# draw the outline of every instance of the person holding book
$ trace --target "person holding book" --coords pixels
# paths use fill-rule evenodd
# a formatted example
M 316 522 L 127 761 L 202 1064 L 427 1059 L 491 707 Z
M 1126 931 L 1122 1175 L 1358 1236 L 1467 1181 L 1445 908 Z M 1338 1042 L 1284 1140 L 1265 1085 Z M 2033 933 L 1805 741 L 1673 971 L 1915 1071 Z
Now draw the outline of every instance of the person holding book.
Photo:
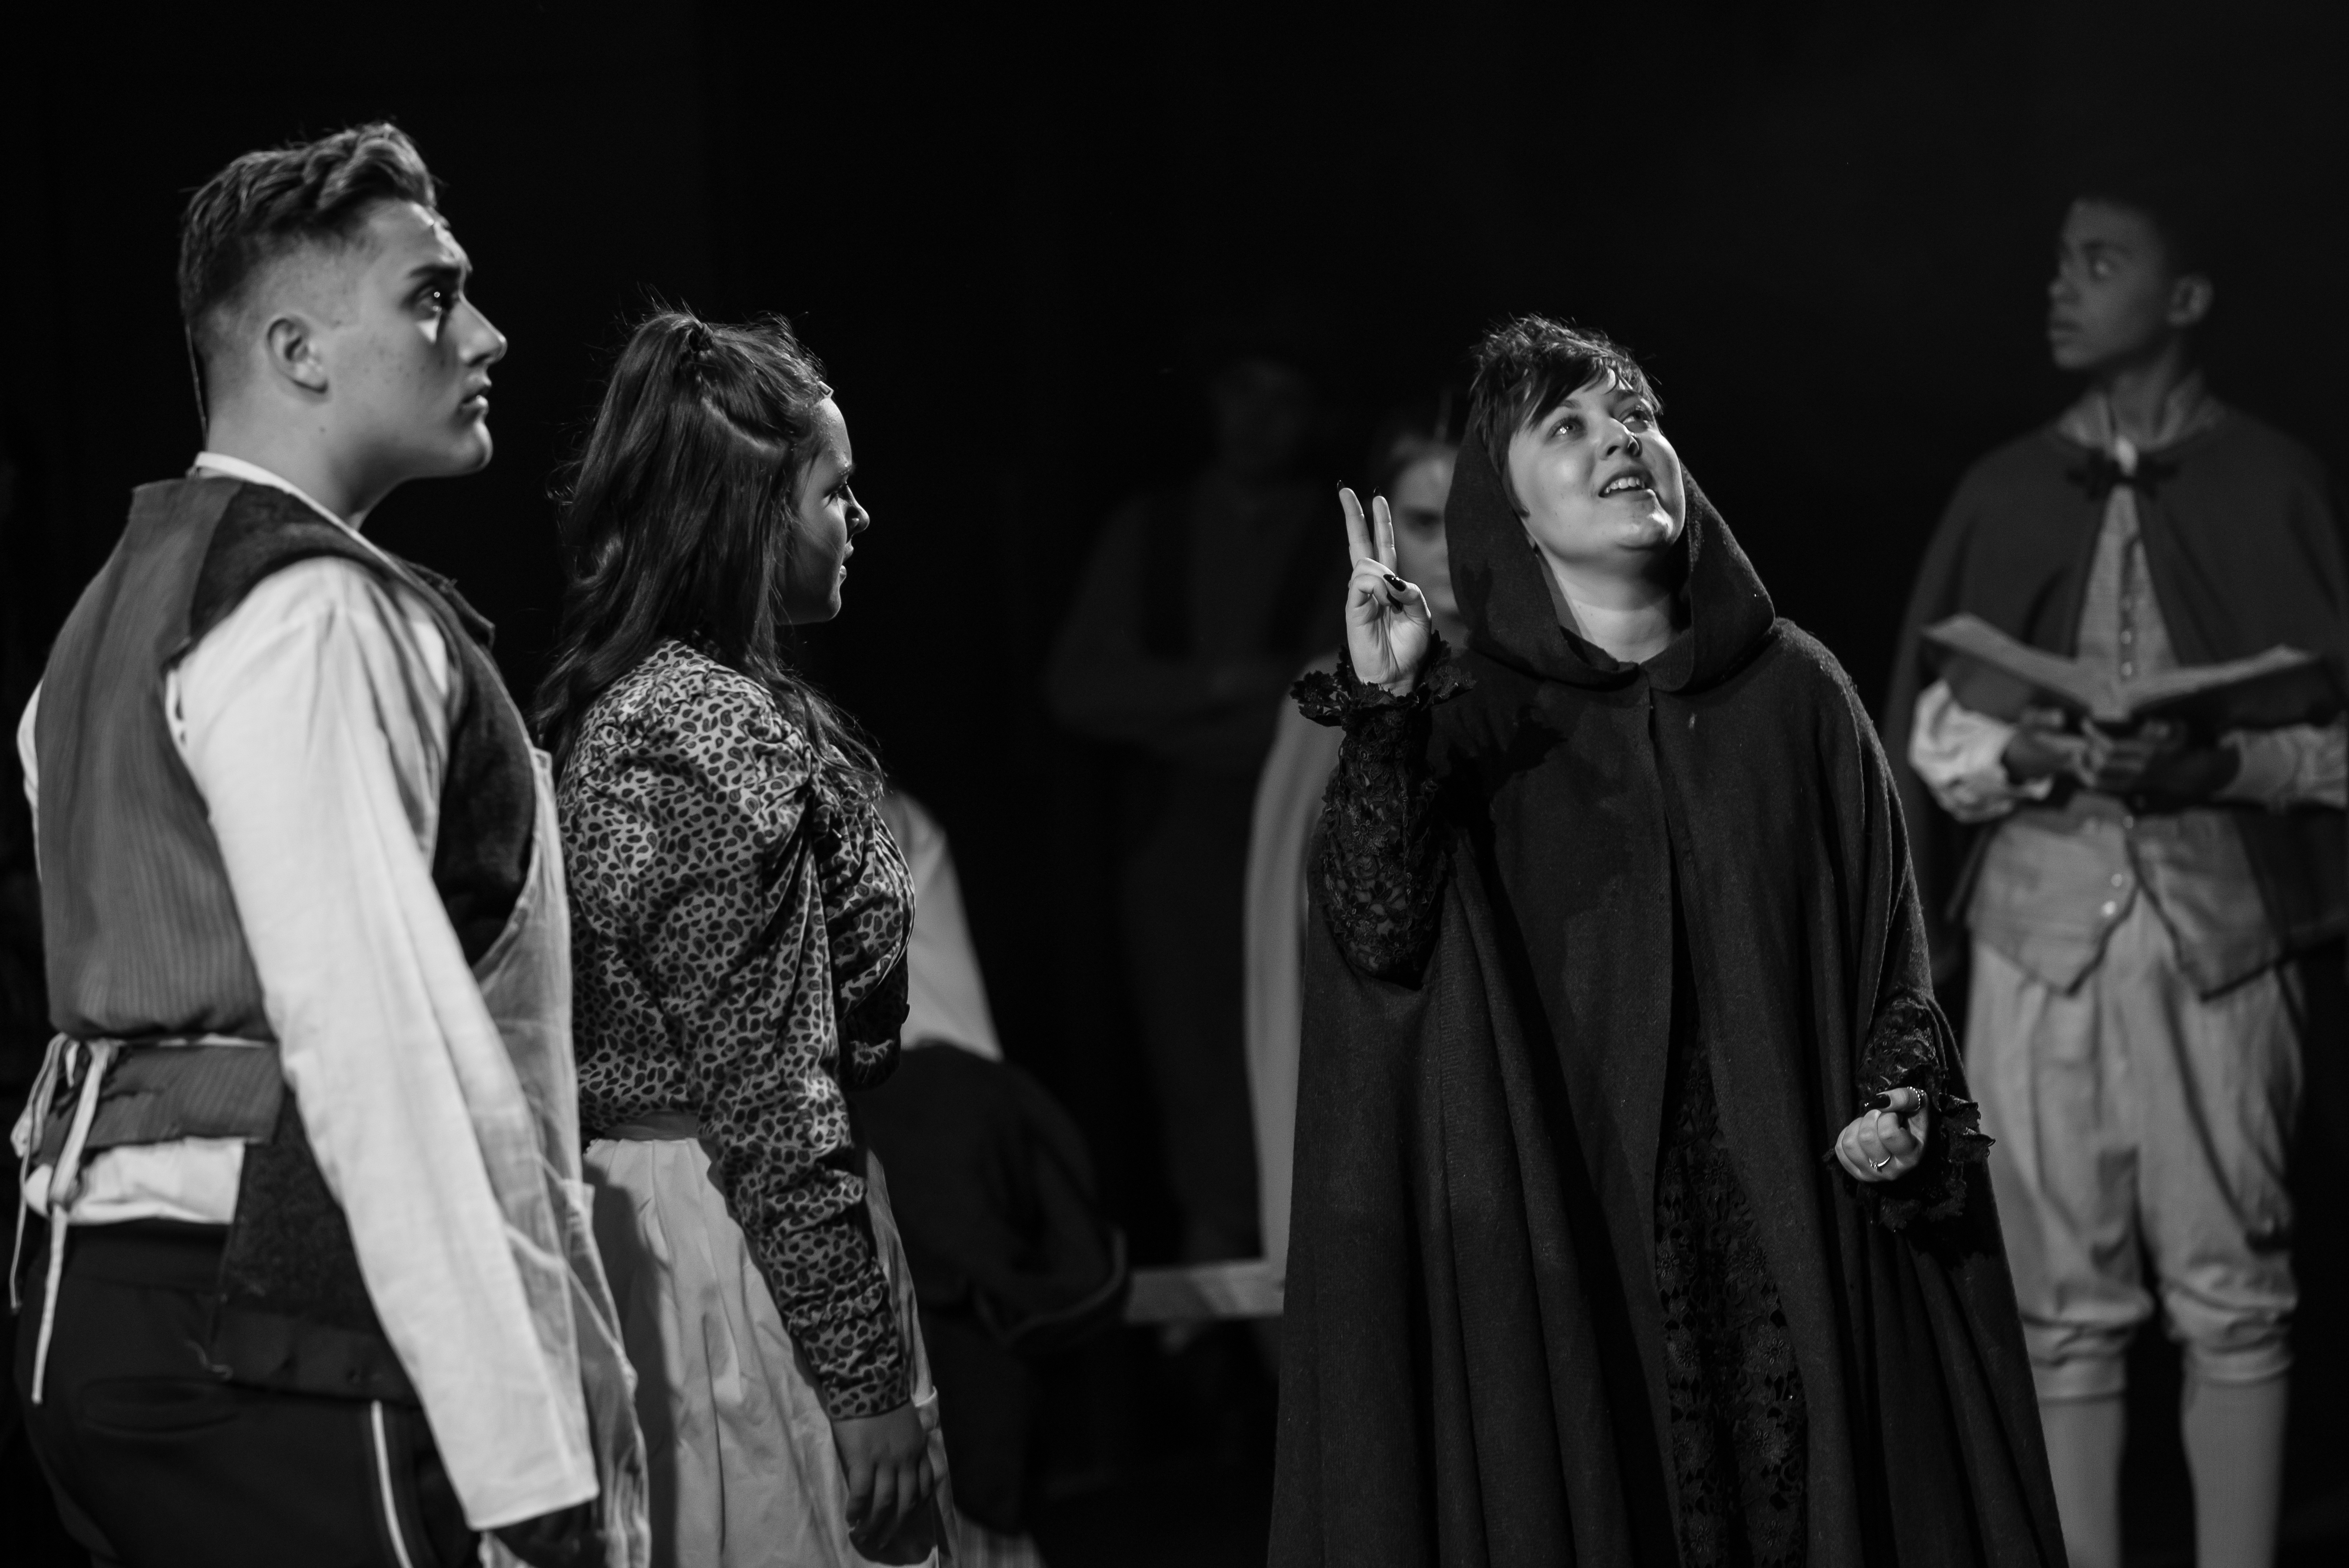
M 2088 377 L 2087 393 L 2052 424 L 1992 451 L 1964 477 L 1930 549 L 1909 605 L 1885 720 L 1915 841 L 1941 995 L 1966 997 L 1966 1062 L 1982 1112 L 2071 1561 L 2080 1568 L 2118 1563 L 2127 1346 L 2158 1305 L 2188 1362 L 2181 1421 L 2203 1566 L 2268 1563 L 2276 1536 L 2294 1294 L 2285 1155 L 2297 1109 L 2307 985 L 2336 985 L 2344 905 L 2344 733 L 2338 703 L 2349 638 L 2349 573 L 2320 463 L 2297 443 L 2209 394 L 2192 346 L 2216 293 L 2189 227 L 2158 192 L 2109 185 L 2075 201 L 2062 228 L 2047 328 L 2056 365 Z M 1935 644 L 1961 614 L 2075 666 L 2002 714 L 1967 687 L 1967 662 Z M 2282 649 L 2314 655 L 2323 674 L 2288 712 L 2275 706 L 2275 681 L 2220 681 L 2182 708 L 2130 701 L 2087 717 L 2060 689 L 2127 696 L 2178 673 L 2254 659 Z

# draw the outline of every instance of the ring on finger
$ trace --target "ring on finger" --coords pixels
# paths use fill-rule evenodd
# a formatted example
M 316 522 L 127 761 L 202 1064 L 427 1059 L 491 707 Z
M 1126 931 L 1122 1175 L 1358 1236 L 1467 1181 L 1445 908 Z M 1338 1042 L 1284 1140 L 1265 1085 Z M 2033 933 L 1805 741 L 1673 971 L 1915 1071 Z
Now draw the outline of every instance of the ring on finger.
M 1889 1155 L 1884 1159 L 1872 1162 L 1873 1168 L 1879 1172 L 1884 1171 L 1891 1162 L 1892 1157 Z

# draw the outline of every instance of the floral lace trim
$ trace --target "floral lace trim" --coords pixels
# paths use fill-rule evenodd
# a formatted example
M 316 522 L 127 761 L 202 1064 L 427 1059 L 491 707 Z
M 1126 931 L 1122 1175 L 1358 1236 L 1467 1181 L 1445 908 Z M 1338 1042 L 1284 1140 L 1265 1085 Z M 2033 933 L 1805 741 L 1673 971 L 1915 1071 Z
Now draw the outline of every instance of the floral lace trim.
M 1317 870 L 1330 930 L 1355 967 L 1376 977 L 1407 983 L 1416 977 L 1435 941 L 1444 879 L 1433 804 L 1439 785 L 1426 763 L 1428 717 L 1434 705 L 1468 688 L 1468 676 L 1447 654 L 1440 636 L 1432 647 L 1427 676 L 1409 695 L 1400 697 L 1361 682 L 1342 655 L 1335 672 L 1312 672 L 1292 688 L 1305 716 L 1321 724 L 1343 726 L 1345 736 L 1325 801 L 1323 845 Z
M 1803 1562 L 1806 1538 L 1806 1404 L 1784 1306 L 1760 1243 L 1758 1224 L 1723 1140 L 1709 1054 L 1699 1038 L 1674 1043 L 1674 1112 L 1659 1166 L 1654 1252 L 1672 1460 L 1679 1486 L 1678 1524 L 1683 1568 L 1795 1568 Z
M 1342 650 L 1334 670 L 1308 672 L 1291 686 L 1290 694 L 1306 718 L 1326 727 L 1342 727 L 1350 731 L 1381 713 L 1419 713 L 1473 687 L 1474 678 L 1438 634 L 1433 634 L 1424 676 L 1409 694 L 1400 696 L 1361 681 Z
M 1844 1176 L 1878 1223 L 1896 1233 L 1915 1222 L 1951 1219 L 1963 1212 L 1969 1182 L 1968 1168 L 1985 1165 L 1993 1140 L 1982 1131 L 1979 1104 L 1944 1090 L 1940 1031 L 1929 1001 L 1906 995 L 1893 998 L 1876 1020 L 1858 1075 L 1857 1087 L 1863 1109 L 1887 1090 L 1907 1087 L 1922 1092 L 1934 1112 L 1924 1157 L 1916 1168 L 1895 1182 L 1862 1184 Z

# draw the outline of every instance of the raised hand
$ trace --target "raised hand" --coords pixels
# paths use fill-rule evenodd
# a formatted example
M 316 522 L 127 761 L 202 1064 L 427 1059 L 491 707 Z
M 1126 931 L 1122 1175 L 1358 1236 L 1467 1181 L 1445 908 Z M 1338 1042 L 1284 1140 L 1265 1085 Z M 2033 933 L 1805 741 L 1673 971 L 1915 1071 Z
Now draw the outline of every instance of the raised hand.
M 1346 522 L 1350 553 L 1355 564 L 1348 585 L 1345 615 L 1347 646 L 1357 679 L 1398 696 L 1407 695 L 1417 684 L 1433 642 L 1432 614 L 1422 590 L 1395 574 L 1396 553 L 1392 516 L 1383 496 L 1373 499 L 1371 518 L 1367 521 L 1354 491 L 1341 487 L 1339 494 Z

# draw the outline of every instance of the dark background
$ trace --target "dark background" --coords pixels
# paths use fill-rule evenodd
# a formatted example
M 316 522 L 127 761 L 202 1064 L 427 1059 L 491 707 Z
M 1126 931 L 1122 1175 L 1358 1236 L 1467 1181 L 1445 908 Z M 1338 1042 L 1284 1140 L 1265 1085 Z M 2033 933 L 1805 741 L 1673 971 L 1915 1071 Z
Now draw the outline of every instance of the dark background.
M 536 680 L 558 593 L 546 478 L 591 407 L 595 377 L 631 315 L 656 295 L 720 318 L 780 309 L 827 362 L 856 437 L 860 494 L 875 513 L 842 622 L 812 636 L 805 656 L 950 830 L 1006 1044 L 1075 1106 L 1100 1144 L 1112 1196 L 1145 1256 L 1166 1234 L 1114 1002 L 1088 979 L 1089 874 L 1081 753 L 1051 731 L 1039 692 L 1043 657 L 1097 524 L 1123 495 L 1174 480 L 1202 454 L 1196 375 L 1236 330 L 1273 330 L 1304 357 L 1330 402 L 1327 478 L 1354 479 L 1368 427 L 1392 400 L 1451 377 L 1480 325 L 1525 308 L 1564 314 L 1622 337 L 1660 379 L 1676 445 L 1733 525 L 1784 611 L 1820 635 L 1876 698 L 1911 571 L 1944 496 L 1973 456 L 2055 411 L 2070 393 L 2046 364 L 2041 324 L 2053 227 L 2079 170 L 2119 154 L 2190 163 L 2220 202 L 2228 248 L 2209 352 L 2218 389 L 2340 462 L 2349 455 L 2349 308 L 2343 296 L 2349 7 L 2276 4 L 1431 5 L 1307 18 L 1263 2 L 974 10 L 673 2 L 659 5 L 81 7 L 0 25 L 0 262 L 10 316 L 0 422 L 15 487 L 0 543 L 0 691 L 12 724 L 50 634 L 120 530 L 130 485 L 182 470 L 198 439 L 171 280 L 185 195 L 237 151 L 382 116 L 404 125 L 446 184 L 445 209 L 480 270 L 474 294 L 514 345 L 495 376 L 497 461 L 482 477 L 409 488 L 380 510 L 369 533 L 452 574 L 501 628 L 500 655 L 517 691 Z M 1122 1455 L 1153 1452 L 1147 1393 L 1088 1429 Z M 1226 1501 L 1246 1516 L 1260 1483 L 1247 1459 Z

